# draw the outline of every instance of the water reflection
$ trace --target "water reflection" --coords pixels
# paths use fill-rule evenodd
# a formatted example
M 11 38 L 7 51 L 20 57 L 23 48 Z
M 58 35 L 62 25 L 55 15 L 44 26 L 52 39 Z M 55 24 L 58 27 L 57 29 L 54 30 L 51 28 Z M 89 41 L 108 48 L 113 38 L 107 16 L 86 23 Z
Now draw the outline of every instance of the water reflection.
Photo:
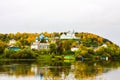
M 114 61 L 116 62 L 106 61 L 92 62 L 88 61 L 84 62 L 65 61 L 58 62 L 52 61 L 48 62 L 40 61 L 36 62 L 32 62 L 28 61 L 30 62 L 0 62 L 0 80 L 118 80 L 120 78 L 118 74 L 120 74 L 120 62 Z

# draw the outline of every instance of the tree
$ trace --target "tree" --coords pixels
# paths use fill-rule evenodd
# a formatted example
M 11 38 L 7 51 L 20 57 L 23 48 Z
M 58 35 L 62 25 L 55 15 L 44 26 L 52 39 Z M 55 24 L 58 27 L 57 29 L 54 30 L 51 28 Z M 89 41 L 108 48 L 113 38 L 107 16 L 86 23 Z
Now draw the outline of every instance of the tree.
M 8 34 L 8 38 L 10 39 L 14 39 L 15 38 L 13 33 L 9 33 L 11 34 Z
M 50 47 L 50 53 L 56 53 L 56 48 L 57 50 L 56 45 L 55 43 L 51 43 L 49 47 Z
M 28 44 L 30 44 L 35 41 L 35 36 L 33 35 L 29 35 L 27 39 Z
M 16 41 L 15 47 L 16 46 L 17 46 L 21 48 L 22 46 L 21 42 L 20 41 Z
M 7 46 L 7 44 L 1 41 L 0 42 L 0 53 L 3 53 L 4 50 Z
M 22 36 L 23 35 L 19 32 L 18 31 L 15 35 L 16 40 L 19 40 Z
M 87 47 L 82 44 L 81 43 L 79 47 L 80 55 L 85 56 L 87 53 L 88 55 L 88 51 Z
M 56 45 L 57 43 L 57 53 L 62 54 L 63 54 L 63 53 L 65 49 L 64 48 L 64 44 L 61 40 L 57 40 Z
M 36 58 L 36 54 L 30 49 L 28 48 L 27 50 L 25 47 L 25 49 L 17 51 L 15 55 L 16 58 L 23 59 L 35 59 Z

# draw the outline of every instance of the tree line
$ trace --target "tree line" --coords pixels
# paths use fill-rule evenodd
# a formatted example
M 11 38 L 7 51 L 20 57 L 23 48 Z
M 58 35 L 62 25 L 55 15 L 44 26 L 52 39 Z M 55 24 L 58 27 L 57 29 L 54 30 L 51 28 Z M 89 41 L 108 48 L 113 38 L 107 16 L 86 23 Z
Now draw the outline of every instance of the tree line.
M 120 56 L 120 47 L 115 44 L 107 39 L 106 39 L 95 34 L 80 32 L 82 33 L 76 32 L 75 35 L 76 37 L 80 37 L 81 38 L 76 40 L 74 39 L 64 40 L 56 39 L 56 43 L 51 43 L 50 45 L 50 49 L 49 51 L 43 50 L 39 51 L 35 50 L 34 51 L 30 49 L 30 45 L 34 42 L 36 37 L 39 37 L 41 33 L 23 33 L 17 32 L 17 33 L 13 34 L 15 33 L 4 34 L 0 33 L 0 54 L 2 57 L 11 58 L 35 58 L 39 56 L 40 55 L 52 55 L 50 54 L 57 55 L 73 55 L 78 56 L 91 57 L 91 58 L 95 56 L 104 56 L 113 57 L 115 58 Z M 7 49 L 8 45 L 8 44 L 11 39 L 15 39 L 16 41 L 16 46 L 18 46 L 22 49 L 18 51 L 10 51 Z M 66 32 L 60 32 L 62 33 L 56 32 L 51 33 L 45 32 L 42 33 L 43 34 L 48 37 L 49 37 L 49 42 L 56 37 L 60 37 L 61 33 L 62 34 Z M 79 49 L 76 51 L 71 51 L 72 46 L 73 47 L 77 47 Z M 104 44 L 108 46 L 106 47 L 101 45 L 103 45 Z

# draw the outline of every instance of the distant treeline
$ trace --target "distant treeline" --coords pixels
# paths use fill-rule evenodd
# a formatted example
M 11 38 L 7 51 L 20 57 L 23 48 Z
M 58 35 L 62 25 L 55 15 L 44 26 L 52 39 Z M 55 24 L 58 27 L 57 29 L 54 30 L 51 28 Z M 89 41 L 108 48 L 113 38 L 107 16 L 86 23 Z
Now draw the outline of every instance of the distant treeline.
M 43 50 L 38 52 L 36 51 L 30 50 L 30 44 L 34 42 L 36 37 L 39 37 L 41 33 L 23 33 L 18 32 L 14 34 L 13 33 L 5 34 L 0 33 L 0 55 L 5 56 L 3 57 L 14 58 L 20 58 L 18 57 L 25 58 L 36 58 L 36 56 L 38 56 L 42 54 L 46 54 L 63 55 L 69 55 L 71 54 L 77 56 L 91 57 L 98 56 L 107 56 L 111 58 L 112 57 L 116 57 L 120 56 L 120 47 L 108 40 L 104 38 L 94 34 L 88 33 L 87 33 L 81 32 L 83 33 L 76 32 L 75 35 L 76 37 L 80 37 L 81 38 L 77 40 L 71 39 L 73 40 L 60 40 L 58 37 L 60 37 L 61 34 L 66 33 L 64 32 L 60 33 L 56 32 L 51 33 L 45 32 L 42 33 L 43 34 L 49 38 L 50 46 L 50 50 L 48 51 Z M 9 49 L 6 48 L 10 46 L 8 44 L 11 39 L 15 39 L 16 41 L 15 47 L 16 46 L 17 46 L 21 48 L 21 50 L 16 52 L 7 50 Z M 77 47 L 80 48 L 76 51 L 72 52 L 71 49 L 73 47 Z M 57 36 L 57 39 L 55 44 L 51 43 L 52 40 L 56 38 Z M 108 47 L 101 46 L 105 44 Z

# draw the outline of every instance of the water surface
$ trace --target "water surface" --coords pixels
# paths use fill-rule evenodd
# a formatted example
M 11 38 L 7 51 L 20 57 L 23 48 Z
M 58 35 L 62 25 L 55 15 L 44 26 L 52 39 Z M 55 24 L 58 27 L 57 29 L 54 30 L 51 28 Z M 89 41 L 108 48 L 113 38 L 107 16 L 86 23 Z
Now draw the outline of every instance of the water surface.
M 0 80 L 119 80 L 120 78 L 120 62 L 118 61 L 99 61 L 95 62 L 89 61 L 84 62 L 76 61 L 58 61 L 60 62 L 52 61 L 48 62 L 42 61 L 18 61 L 14 62 L 10 61 L 1 61 L 0 64 Z

